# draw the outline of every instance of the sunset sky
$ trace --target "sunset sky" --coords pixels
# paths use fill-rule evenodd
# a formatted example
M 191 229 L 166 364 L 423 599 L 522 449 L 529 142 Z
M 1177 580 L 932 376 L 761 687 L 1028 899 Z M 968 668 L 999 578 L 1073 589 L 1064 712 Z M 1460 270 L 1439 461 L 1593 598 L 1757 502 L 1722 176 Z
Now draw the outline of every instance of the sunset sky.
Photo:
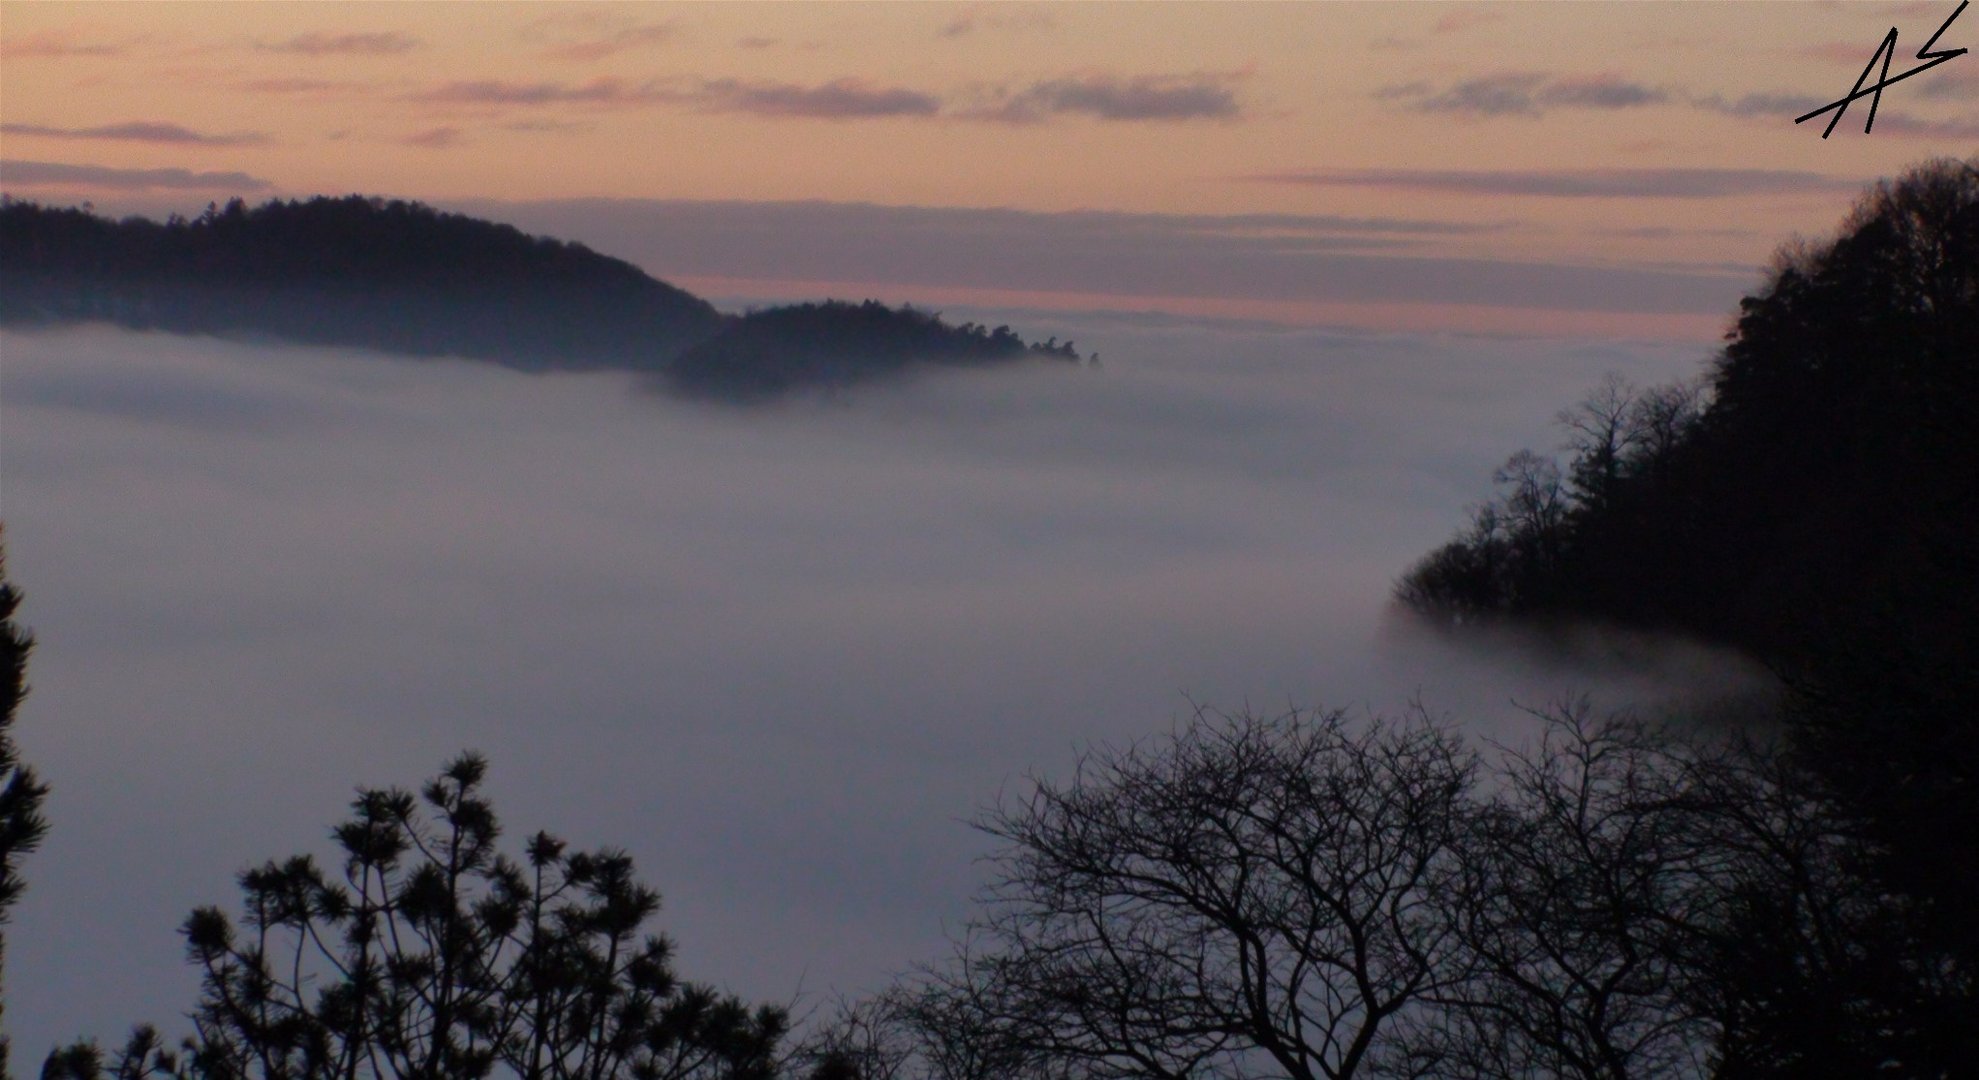
M 1159 310 L 1360 326 L 1712 337 L 1779 241 L 1831 228 L 1862 184 L 1927 156 L 1970 154 L 1979 143 L 1979 61 L 1964 56 L 1888 90 L 1870 135 L 1862 100 L 1828 139 L 1791 117 L 1845 94 L 1889 28 L 1899 28 L 1898 72 L 1957 6 L 1938 1 L 1894 4 L 993 4 L 6 4 L 0 25 L 4 184 L 11 195 L 125 211 L 197 210 L 209 200 L 359 192 L 420 199 L 574 237 L 715 297 L 864 293 L 892 300 Z M 1979 15 L 1967 11 L 1937 47 L 1974 45 Z

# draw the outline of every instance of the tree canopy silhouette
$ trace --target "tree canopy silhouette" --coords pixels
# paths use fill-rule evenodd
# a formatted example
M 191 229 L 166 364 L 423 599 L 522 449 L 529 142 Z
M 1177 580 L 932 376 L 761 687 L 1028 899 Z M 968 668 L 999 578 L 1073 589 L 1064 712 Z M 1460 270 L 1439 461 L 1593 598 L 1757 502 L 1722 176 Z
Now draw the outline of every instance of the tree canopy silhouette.
M 1642 391 L 1611 381 L 1563 417 L 1572 454 L 1566 467 L 1524 451 L 1497 474 L 1501 489 L 1457 539 L 1421 560 L 1396 586 L 1399 600 L 1439 626 L 1584 619 L 1676 631 L 1734 645 L 1771 665 L 1786 685 L 1787 748 L 1824 812 L 1848 832 L 1850 857 L 1871 877 L 1849 903 L 1851 933 L 1784 944 L 1772 919 L 1807 913 L 1775 897 L 1773 917 L 1754 916 L 1753 949 L 1732 966 L 1745 978 L 1772 981 L 1773 991 L 1748 1002 L 1740 1037 L 1758 1076 L 1784 1061 L 1875 1064 L 1879 1046 L 1906 1063 L 1972 1060 L 1979 1020 L 1979 861 L 1971 857 L 1979 823 L 1979 355 L 1979 159 L 1931 161 L 1869 191 L 1832 240 L 1784 247 L 1764 288 L 1740 302 L 1740 317 L 1703 383 Z M 1793 1058 L 1788 1049 L 1825 1045 L 1828 1053 Z
M 6 997 L 4 979 L 6 929 L 11 909 L 26 885 L 19 869 L 22 857 L 36 849 L 47 832 L 47 823 L 41 811 L 48 790 L 31 768 L 20 761 L 12 732 L 18 706 L 27 693 L 26 663 L 34 641 L 14 620 L 22 596 L 6 578 L 4 546 L 0 546 L 0 1079 L 8 1076 L 9 1043 L 4 1028 Z
M 1067 361 L 1080 359 L 1072 342 L 1029 344 L 1007 325 L 991 329 L 970 321 L 953 327 L 936 315 L 908 306 L 894 308 L 871 299 L 858 304 L 838 300 L 776 307 L 748 313 L 720 335 L 689 350 L 664 371 L 668 383 L 681 393 L 745 402 L 767 400 L 807 387 L 835 388 L 900 374 L 916 366 L 983 366 L 1032 356 Z
M 1478 512 L 1470 530 L 1411 569 L 1397 588 L 1403 602 L 1434 620 L 1454 625 L 1504 617 L 1532 620 L 1568 616 L 1683 631 L 1738 645 L 1769 661 L 1788 662 L 1847 626 L 1886 617 L 1893 597 L 1921 616 L 1946 581 L 1967 581 L 1962 551 L 1979 521 L 1979 161 L 1937 160 L 1877 186 L 1852 212 L 1834 241 L 1784 247 L 1765 287 L 1740 303 L 1741 314 L 1705 382 L 1642 391 L 1612 380 L 1564 417 L 1572 453 L 1565 470 L 1525 451 L 1500 472 L 1501 494 Z
M 687 396 L 752 402 L 811 387 L 838 387 L 901 374 L 918 366 L 990 365 L 1031 356 L 1078 359 L 1072 343 L 1029 344 L 1007 327 L 951 326 L 935 315 L 906 307 L 826 301 L 725 317 L 700 298 L 578 244 L 525 235 L 515 228 L 409 202 L 354 196 L 268 202 L 252 209 L 238 198 L 192 219 L 110 221 L 87 211 L 9 200 L 0 203 L 0 325 L 41 326 L 90 321 L 180 333 L 263 334 L 301 343 L 364 347 L 418 356 L 450 355 L 489 360 L 526 370 L 611 368 L 657 373 L 667 388 Z
M 925 968 L 878 997 L 845 1005 L 809 1046 L 833 1075 L 871 1080 L 1068 1080 L 1413 1077 L 1471 1080 L 1884 1075 L 1944 1078 L 1973 1058 L 1971 983 L 1864 871 L 1864 844 L 1806 771 L 1762 741 L 1684 736 L 1625 714 L 1601 716 L 1580 700 L 1536 711 L 1540 736 L 1522 746 L 1478 748 L 1419 713 L 1393 723 L 1302 711 L 1271 718 L 1203 712 L 1169 738 L 1084 754 L 1067 782 L 1043 782 L 987 814 L 979 825 L 1002 842 L 981 907 L 950 960 Z
M 173 1051 L 151 1027 L 140 1027 L 107 1067 L 120 1080 L 150 1076 L 230 1080 L 442 1080 L 503 1075 L 539 1080 L 770 1080 L 787 1021 L 778 1007 L 755 1007 L 674 976 L 671 942 L 644 929 L 661 903 L 658 893 L 636 881 L 630 858 L 618 851 L 575 852 L 545 832 L 527 839 L 520 862 L 499 851 L 500 825 L 482 790 L 487 764 L 464 753 L 414 794 L 398 789 L 363 789 L 334 833 L 342 865 L 327 870 L 306 854 L 243 871 L 240 923 L 213 906 L 194 911 L 183 926 L 189 958 L 203 973 L 194 1034 Z M 52 1052 L 42 1074 L 46 1080 L 99 1080 L 106 1055 L 90 1042 Z

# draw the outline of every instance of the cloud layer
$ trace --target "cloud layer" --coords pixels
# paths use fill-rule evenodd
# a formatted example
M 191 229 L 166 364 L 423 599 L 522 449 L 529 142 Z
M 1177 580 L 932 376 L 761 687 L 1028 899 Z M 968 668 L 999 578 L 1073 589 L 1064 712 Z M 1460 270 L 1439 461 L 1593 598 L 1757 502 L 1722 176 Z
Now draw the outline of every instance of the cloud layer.
M 265 51 L 312 56 L 393 56 L 409 52 L 422 46 L 423 42 L 409 35 L 396 32 L 351 32 L 339 33 L 309 32 L 283 40 L 259 43 L 256 47 Z
M 1580 198 L 1650 198 L 1705 199 L 1745 197 L 1761 195 L 1859 191 L 1863 182 L 1814 172 L 1794 170 L 1729 168 L 1585 168 L 1486 171 L 1482 170 L 1346 169 L 1283 173 L 1255 177 L 1264 181 L 1321 186 L 1380 187 L 1486 196 L 1526 196 Z
M 1502 73 L 1461 80 L 1441 89 L 1420 81 L 1378 89 L 1376 99 L 1398 102 L 1418 111 L 1485 117 L 1512 115 L 1536 118 L 1553 108 L 1615 110 L 1660 104 L 1671 99 L 1665 90 L 1610 76 L 1588 77 L 1552 77 L 1535 73 Z
M 567 105 L 592 109 L 689 108 L 706 112 L 834 119 L 863 119 L 905 117 L 1029 124 L 1065 117 L 1132 123 L 1241 119 L 1245 112 L 1235 90 L 1244 74 L 1199 73 L 1182 75 L 1135 75 L 1090 74 L 1038 80 L 1019 85 L 978 86 L 956 94 L 845 77 L 814 83 L 758 79 L 673 77 L 638 81 L 606 76 L 583 81 L 455 80 L 402 95 L 401 100 L 420 105 L 500 109 Z M 265 87 L 275 92 L 316 87 L 275 84 Z
M 222 134 L 202 133 L 177 124 L 153 121 L 132 121 L 123 123 L 76 128 L 14 123 L 0 123 L 0 134 L 70 140 L 128 141 L 183 145 L 226 146 L 256 145 L 269 142 L 267 134 L 256 132 L 239 132 Z
M 577 239 L 638 263 L 659 277 L 763 278 L 1031 290 L 1126 297 L 1217 298 L 1303 303 L 1408 303 L 1703 316 L 1715 327 L 1755 279 L 1714 269 L 1690 271 L 1528 262 L 1418 253 L 1422 245 L 1491 231 L 1496 226 L 1425 219 L 1352 218 L 1321 215 L 1170 215 L 878 206 L 868 204 L 572 200 L 534 203 L 458 202 L 456 209 L 514 223 L 528 231 Z M 1621 192 L 1652 186 L 1683 188 L 1672 178 L 1595 174 L 1551 182 Z M 1329 180 L 1286 179 L 1296 182 L 1458 183 L 1448 174 L 1408 176 L 1356 174 Z M 1474 187 L 1519 183 L 1493 174 L 1475 174 Z M 1736 178 L 1689 178 L 1689 188 L 1732 184 Z
M 668 899 L 661 923 L 681 942 L 681 971 L 763 998 L 872 987 L 902 965 L 938 954 L 975 885 L 978 838 L 958 822 L 1028 770 L 1060 771 L 1077 743 L 1158 732 L 1197 700 L 1272 709 L 1289 700 L 1391 710 L 1415 693 L 1483 731 L 1512 731 L 1508 701 L 1603 687 L 1587 673 L 1519 670 L 1422 651 L 1384 636 L 1381 612 L 1392 575 L 1450 531 L 1506 452 L 1555 439 L 1547 417 L 1611 368 L 1645 381 L 1693 371 L 1701 349 L 1276 332 L 1237 326 L 969 312 L 1103 351 L 1106 368 L 954 374 L 836 402 L 741 413 L 681 406 L 613 376 L 529 377 L 486 367 L 93 331 L 5 338 L 8 566 L 38 639 L 18 739 L 53 786 L 52 832 L 10 930 L 11 1024 L 21 1061 L 82 1033 L 115 1039 L 134 1020 L 177 1026 L 197 987 L 173 928 L 195 904 L 234 902 L 233 874 L 258 859 L 315 850 L 358 784 L 411 784 L 463 746 L 492 756 L 492 793 L 512 836 L 545 827 L 583 846 L 623 845 Z
M 969 118 L 1021 124 L 1037 123 L 1055 116 L 1080 115 L 1107 121 L 1233 120 L 1243 113 L 1233 86 L 1235 77 L 1211 75 L 1121 77 L 1100 75 L 1037 81 L 1018 90 L 1001 89 L 992 93 L 994 104 L 966 108 L 960 114 Z
M 211 191 L 237 193 L 251 193 L 269 190 L 272 186 L 269 181 L 240 172 L 230 171 L 195 172 L 180 167 L 141 169 L 11 159 L 0 162 L 0 183 L 27 188 L 83 186 L 129 191 Z

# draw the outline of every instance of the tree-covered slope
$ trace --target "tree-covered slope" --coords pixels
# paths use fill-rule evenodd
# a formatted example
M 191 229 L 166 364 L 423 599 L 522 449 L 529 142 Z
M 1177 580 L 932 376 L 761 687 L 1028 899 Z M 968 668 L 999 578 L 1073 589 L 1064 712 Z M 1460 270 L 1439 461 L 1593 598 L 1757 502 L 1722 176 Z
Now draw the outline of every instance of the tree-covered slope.
M 1770 661 L 1785 662 L 1848 628 L 1895 620 L 1949 634 L 1961 619 L 1941 609 L 1946 596 L 1970 597 L 1979 520 L 1979 160 L 1933 162 L 1870 192 L 1831 242 L 1787 247 L 1765 287 L 1743 300 L 1738 321 L 1703 384 L 1638 391 L 1613 383 L 1565 414 L 1573 455 L 1563 464 L 1538 455 L 1517 455 L 1498 475 L 1501 491 L 1464 534 L 1408 571 L 1397 591 L 1407 605 L 1442 623 L 1571 616 L 1687 632 L 1734 644 Z
M 12 202 L 0 209 L 0 319 L 15 325 L 100 320 L 134 328 L 201 333 L 261 333 L 292 341 L 369 347 L 417 355 L 455 355 L 493 360 L 521 368 L 653 367 L 720 330 L 722 318 L 709 304 L 630 265 L 575 244 L 527 236 L 512 227 L 438 211 L 419 204 L 351 196 L 212 208 L 198 219 L 111 221 L 83 211 Z
M 813 387 L 836 387 L 898 375 L 918 366 L 982 365 L 1035 357 L 1077 359 L 1070 344 L 1030 345 L 1006 327 L 954 326 L 915 308 L 828 301 L 725 317 L 704 300 L 578 244 L 528 236 L 513 227 L 439 211 L 417 203 L 351 196 L 247 205 L 237 199 L 194 219 L 112 221 L 89 212 L 13 201 L 0 204 L 0 323 L 18 327 L 95 321 L 179 333 L 263 335 L 287 341 L 483 359 L 526 370 L 621 369 L 658 373 L 675 393 L 734 401 L 758 401 Z
M 1742 301 L 1740 318 L 1703 384 L 1636 393 L 1614 382 L 1566 414 L 1574 454 L 1566 464 L 1523 452 L 1498 472 L 1501 489 L 1464 534 L 1419 562 L 1397 585 L 1402 602 L 1441 626 L 1584 619 L 1671 630 L 1729 643 L 1770 664 L 1788 688 L 1782 720 L 1789 757 L 1818 781 L 1819 797 L 1842 816 L 1881 895 L 1876 915 L 1904 951 L 1938 958 L 1917 968 L 1879 959 L 1896 994 L 1882 999 L 1905 1019 L 1890 1038 L 1967 1048 L 1979 1011 L 1979 864 L 1973 842 L 1979 835 L 1979 159 L 1933 161 L 1871 191 L 1830 242 L 1789 246 L 1763 289 Z M 1862 1016 L 1801 1017 L 1802 1032 L 1867 1024 Z
M 973 323 L 951 326 L 935 315 L 909 307 L 893 308 L 869 299 L 860 305 L 837 300 L 757 310 L 736 320 L 719 335 L 692 348 L 667 367 L 665 374 L 672 387 L 683 394 L 745 402 L 770 399 L 803 387 L 840 387 L 900 374 L 916 366 L 977 366 L 1007 362 L 1030 356 L 1077 361 L 1072 343 L 1029 344 L 1005 325 L 992 330 Z

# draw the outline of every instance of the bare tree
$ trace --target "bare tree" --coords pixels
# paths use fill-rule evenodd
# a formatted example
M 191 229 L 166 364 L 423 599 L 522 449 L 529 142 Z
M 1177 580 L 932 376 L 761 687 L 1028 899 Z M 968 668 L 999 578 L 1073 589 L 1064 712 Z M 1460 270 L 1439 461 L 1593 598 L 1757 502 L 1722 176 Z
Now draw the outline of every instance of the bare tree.
M 1454 879 L 1475 763 L 1455 738 L 1417 713 L 1405 722 L 1350 723 L 1342 714 L 1295 711 L 1270 719 L 1201 711 L 1174 736 L 1124 750 L 1093 750 L 1082 757 L 1069 783 L 1038 782 L 1028 796 L 991 811 L 978 826 L 1009 845 L 998 857 L 985 913 L 955 966 L 938 972 L 919 992 L 920 1008 L 945 1009 L 976 1041 L 1014 1059 L 1021 1075 L 1082 1078 L 1247 1076 L 1261 1070 L 1301 1080 L 1363 1076 L 1376 1066 L 1385 1032 L 1416 1004 L 1441 992 L 1456 943 L 1439 911 L 1440 894 Z
M 1568 479 L 1576 500 L 1583 506 L 1599 507 L 1611 498 L 1623 472 L 1624 465 L 1641 437 L 1635 422 L 1639 393 L 1623 376 L 1610 373 L 1597 388 L 1573 408 L 1559 412 L 1556 419 L 1568 434 L 1565 448 L 1573 452 Z
M 1568 1077 L 1596 1080 L 1701 1075 L 1712 1028 L 1690 997 L 1680 942 L 1711 905 L 1691 805 L 1681 797 L 1685 765 L 1678 741 L 1627 716 L 1596 717 L 1585 699 L 1533 713 L 1545 726 L 1536 747 L 1507 751 L 1494 776 L 1498 790 L 1472 819 L 1475 831 L 1465 845 L 1463 882 L 1448 893 L 1449 908 L 1470 975 L 1441 995 L 1435 1023 L 1424 1025 L 1411 1051 L 1424 1075 L 1485 1078 Z
M 1628 421 L 1634 437 L 1622 463 L 1630 476 L 1637 476 L 1652 472 L 1668 462 L 1673 452 L 1692 436 L 1703 415 L 1705 396 L 1703 379 L 1699 377 L 1676 381 L 1641 392 L 1634 400 Z

